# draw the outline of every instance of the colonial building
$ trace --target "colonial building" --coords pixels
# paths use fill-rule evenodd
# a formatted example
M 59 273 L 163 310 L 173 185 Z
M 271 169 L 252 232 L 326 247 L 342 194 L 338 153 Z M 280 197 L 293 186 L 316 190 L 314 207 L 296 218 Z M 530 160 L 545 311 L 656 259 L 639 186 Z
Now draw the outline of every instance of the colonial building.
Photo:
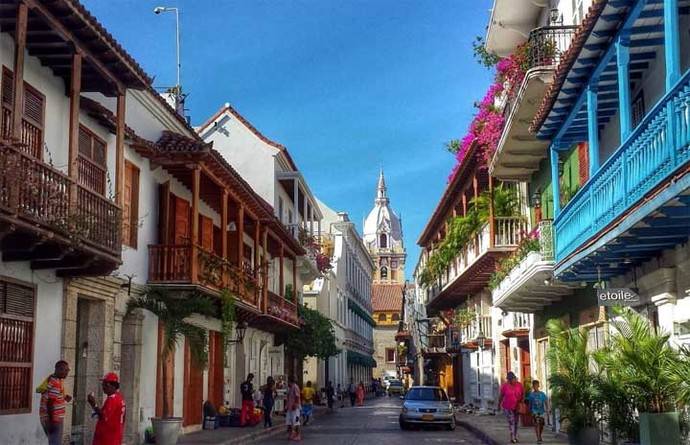
M 372 299 L 373 317 L 376 324 L 374 330 L 374 343 L 375 353 L 374 358 L 377 364 L 374 373 L 374 378 L 381 378 L 385 375 L 398 375 L 399 367 L 406 364 L 407 352 L 404 346 L 400 346 L 396 340 L 399 326 L 402 321 L 404 284 L 374 284 L 372 288 Z
M 383 170 L 381 170 L 378 181 L 374 208 L 370 212 L 364 222 L 363 234 L 365 243 L 374 261 L 376 268 L 374 275 L 374 283 L 387 284 L 404 283 L 405 279 L 404 272 L 405 268 L 406 252 L 404 245 L 401 219 L 390 206 L 390 200 L 388 196 Z

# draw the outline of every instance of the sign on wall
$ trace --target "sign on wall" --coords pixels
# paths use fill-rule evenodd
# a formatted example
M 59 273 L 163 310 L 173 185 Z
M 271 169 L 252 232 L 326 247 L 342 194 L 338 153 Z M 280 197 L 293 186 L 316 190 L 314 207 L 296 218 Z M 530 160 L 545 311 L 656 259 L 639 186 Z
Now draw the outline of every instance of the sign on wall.
M 609 288 L 607 289 L 598 289 L 597 294 L 598 304 L 601 306 L 612 306 L 616 305 L 627 306 L 632 306 L 640 302 L 640 297 L 636 292 L 628 288 Z

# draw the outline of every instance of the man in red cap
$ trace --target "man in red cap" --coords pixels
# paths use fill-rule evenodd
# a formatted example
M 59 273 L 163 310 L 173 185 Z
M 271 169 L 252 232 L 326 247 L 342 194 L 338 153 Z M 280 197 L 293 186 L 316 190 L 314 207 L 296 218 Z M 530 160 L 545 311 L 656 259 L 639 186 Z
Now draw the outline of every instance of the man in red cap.
M 101 408 L 96 405 L 96 401 L 93 393 L 88 394 L 87 399 L 98 419 L 92 445 L 121 445 L 124 431 L 125 414 L 126 414 L 125 402 L 119 391 L 119 380 L 117 374 L 112 372 L 105 375 L 102 381 L 102 387 L 103 391 L 107 396 Z

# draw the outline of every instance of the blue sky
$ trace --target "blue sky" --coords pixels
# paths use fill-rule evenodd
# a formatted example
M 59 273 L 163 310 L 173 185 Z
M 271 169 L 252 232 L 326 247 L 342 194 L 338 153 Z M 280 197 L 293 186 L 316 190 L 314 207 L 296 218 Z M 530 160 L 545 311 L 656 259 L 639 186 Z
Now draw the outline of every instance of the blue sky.
M 473 113 L 473 101 L 481 99 L 492 76 L 473 60 L 471 43 L 477 35 L 484 35 L 492 0 L 272 0 L 216 1 L 82 0 L 89 9 L 153 77 L 155 86 L 169 86 L 175 83 L 174 14 L 153 15 L 155 5 L 177 6 L 181 9 L 182 86 L 190 94 L 187 103 L 194 125 L 201 123 L 227 101 L 270 138 L 287 146 L 314 193 L 334 210 L 346 210 L 359 226 L 373 205 L 378 169 L 384 167 L 393 208 L 401 215 L 408 253 L 407 272 L 410 277 L 420 252 L 415 242 L 441 195 L 454 160 L 442 147 L 446 141 L 463 136 Z

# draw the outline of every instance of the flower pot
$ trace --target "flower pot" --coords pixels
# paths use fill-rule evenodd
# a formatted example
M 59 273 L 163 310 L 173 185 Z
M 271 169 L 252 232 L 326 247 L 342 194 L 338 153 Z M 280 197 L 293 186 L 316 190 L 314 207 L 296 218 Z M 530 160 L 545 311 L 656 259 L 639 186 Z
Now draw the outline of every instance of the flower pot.
M 640 425 L 640 441 L 641 445 L 680 445 L 680 435 L 679 418 L 677 412 L 667 412 L 665 413 L 640 413 L 639 419 Z
M 170 418 L 151 418 L 154 433 L 157 445 L 176 445 L 177 443 L 181 428 L 182 422 L 182 418 L 176 417 Z
M 596 428 L 592 427 L 587 427 L 573 431 L 568 431 L 568 440 L 569 444 L 574 445 L 598 445 L 600 442 L 600 437 L 599 432 Z

